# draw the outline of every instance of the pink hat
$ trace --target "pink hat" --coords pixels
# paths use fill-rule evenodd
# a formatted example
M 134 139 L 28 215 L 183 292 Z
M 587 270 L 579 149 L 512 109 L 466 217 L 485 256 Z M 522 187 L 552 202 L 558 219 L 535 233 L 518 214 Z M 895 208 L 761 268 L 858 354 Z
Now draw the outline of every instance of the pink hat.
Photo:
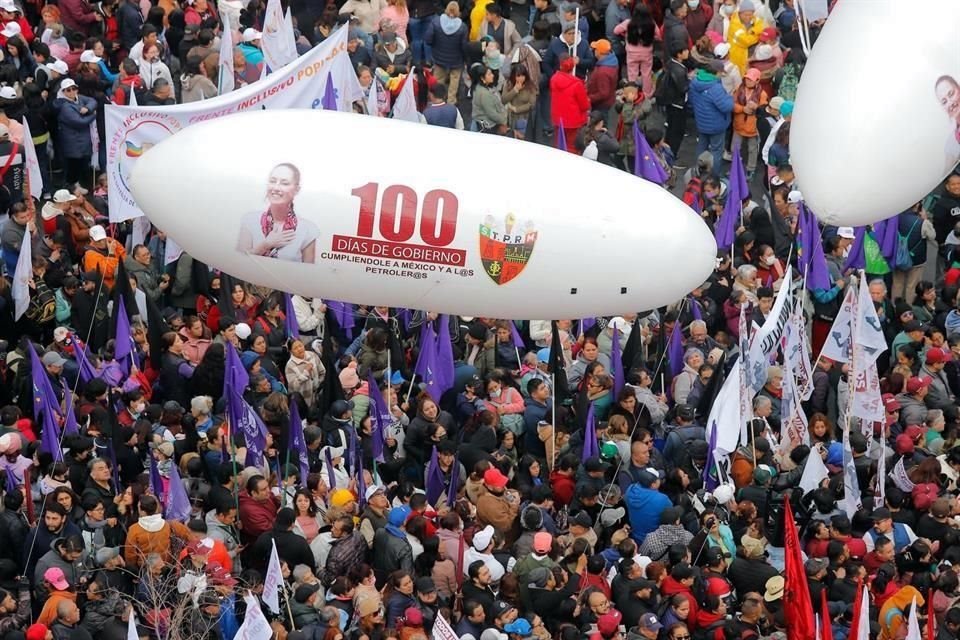
M 707 35 L 710 40 L 713 47 L 724 42 L 725 41 L 722 35 L 715 31 L 707 31 L 706 35 Z
M 746 71 L 744 78 L 749 79 L 758 82 L 761 78 L 761 73 L 757 68 L 752 68 Z
M 56 590 L 64 591 L 68 589 L 70 585 L 67 581 L 63 570 L 57 567 L 51 567 L 44 572 L 43 577 L 44 580 L 52 585 Z
M 552 547 L 552 535 L 547 532 L 539 532 L 534 535 L 533 544 L 533 550 L 538 553 L 541 554 L 549 553 Z

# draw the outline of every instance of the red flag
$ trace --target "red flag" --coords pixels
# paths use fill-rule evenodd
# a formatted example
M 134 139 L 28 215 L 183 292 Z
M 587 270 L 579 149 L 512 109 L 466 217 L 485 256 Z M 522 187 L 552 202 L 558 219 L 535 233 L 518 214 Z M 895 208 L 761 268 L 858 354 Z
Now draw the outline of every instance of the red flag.
M 823 589 L 821 592 L 821 611 L 820 615 L 821 625 L 821 640 L 833 640 L 832 627 L 832 619 L 830 615 L 827 597 L 827 590 Z
M 861 619 L 864 613 L 863 600 L 865 596 L 870 596 L 865 591 L 865 586 L 862 579 L 858 579 L 857 589 L 854 604 L 854 609 L 850 629 L 850 634 L 847 640 L 869 640 L 869 631 L 864 638 L 860 636 L 860 628 L 863 623 Z M 866 621 L 867 628 L 870 621 Z M 869 614 L 869 608 L 866 612 Z
M 927 640 L 935 640 L 936 636 L 936 613 L 934 609 L 933 598 L 934 600 L 934 591 L 932 588 L 928 590 L 927 601 L 928 608 L 927 629 Z
M 784 501 L 785 587 L 783 601 L 788 640 L 813 640 L 815 636 L 815 620 L 796 526 L 789 498 L 785 497 Z

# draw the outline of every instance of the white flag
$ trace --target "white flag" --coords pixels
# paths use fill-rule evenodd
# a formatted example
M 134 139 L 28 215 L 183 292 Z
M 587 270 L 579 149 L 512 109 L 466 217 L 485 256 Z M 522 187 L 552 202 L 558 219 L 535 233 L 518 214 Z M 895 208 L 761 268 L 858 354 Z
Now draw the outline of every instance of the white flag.
M 844 363 L 849 362 L 851 355 L 851 337 L 854 309 L 856 302 L 856 292 L 848 286 L 842 305 L 834 321 L 820 354 L 821 357 L 827 357 L 834 361 Z
M 129 85 L 129 97 L 128 106 L 135 107 L 139 106 L 138 103 L 135 90 L 133 85 Z
M 763 325 L 753 336 L 750 349 L 749 360 L 752 371 L 749 377 L 749 384 L 753 390 L 754 394 L 759 393 L 766 381 L 766 372 L 770 357 L 778 348 L 789 317 L 793 310 L 792 297 L 792 269 L 788 266 L 773 306 Z
M 133 219 L 131 234 L 131 246 L 127 253 L 132 253 L 132 248 L 138 245 L 145 243 L 146 237 L 151 228 L 151 224 L 145 216 L 143 216 Z
M 870 295 L 865 274 L 861 272 L 859 293 L 858 298 L 855 343 L 864 349 L 871 362 L 875 362 L 878 358 L 887 348 L 886 340 L 872 299 Z
M 22 119 L 24 144 L 23 144 L 28 178 L 30 182 L 30 193 L 32 197 L 39 199 L 42 194 L 43 185 L 41 169 L 38 159 L 27 119 L 25 117 Z
M 789 320 L 785 344 L 785 361 L 789 360 L 795 377 L 799 396 L 804 402 L 812 396 L 813 386 L 813 372 L 810 360 L 810 351 L 805 328 L 802 309 L 799 303 L 795 308 Z
M 219 69 L 219 94 L 223 95 L 232 91 L 235 87 L 235 73 L 233 55 L 233 31 L 227 15 L 222 15 L 223 23 L 223 30 L 221 34 Z
M 896 486 L 906 493 L 912 492 L 915 486 L 913 482 L 910 479 L 905 468 L 903 458 L 901 457 L 890 473 L 890 476 Z
M 129 615 L 127 635 L 127 640 L 139 640 L 139 634 L 137 629 L 136 620 L 135 609 L 131 606 Z
M 168 265 L 178 260 L 183 253 L 183 250 L 171 237 L 167 236 L 165 241 L 164 260 L 164 266 Z
M 850 422 L 848 419 L 844 428 L 842 446 L 843 456 L 844 495 L 842 506 L 844 510 L 852 521 L 854 516 L 862 507 L 861 494 L 851 447 L 849 438 L 850 432 Z
M 281 567 L 276 547 L 275 541 L 272 541 L 272 548 L 268 567 L 264 582 L 262 599 L 274 614 L 280 614 L 279 597 L 279 590 L 283 584 Z
M 246 604 L 246 615 L 242 624 L 235 635 L 235 640 L 271 640 L 273 637 L 273 631 L 264 615 L 257 598 L 248 592 L 244 597 L 244 601 Z
M 432 634 L 434 640 L 457 640 L 459 637 L 450 625 L 441 614 L 438 613 L 435 620 Z
M 366 104 L 368 115 L 376 117 L 380 117 L 379 106 L 379 101 L 378 82 L 375 76 L 371 79 L 371 85 L 370 85 Z
M 912 601 L 912 604 L 910 614 L 908 620 L 908 626 L 905 640 L 921 640 L 921 635 L 918 618 L 917 607 L 917 600 L 915 595 Z
M 882 437 L 874 441 L 879 443 L 879 457 L 877 460 L 877 469 L 875 481 L 874 500 L 875 508 L 883 507 L 885 503 L 886 460 L 886 447 L 885 438 Z
M 803 350 L 803 344 L 799 334 L 804 331 L 803 322 L 797 313 L 793 313 L 788 321 L 784 337 L 784 372 L 781 415 L 782 419 L 781 430 L 781 445 L 783 452 L 793 448 L 795 442 L 809 445 L 810 440 L 806 415 L 801 404 L 803 400 L 801 388 L 805 386 L 812 386 L 809 360 Z
M 741 438 L 741 424 L 750 418 L 741 413 L 741 375 L 743 367 L 742 360 L 738 358 L 718 394 L 711 409 L 707 423 L 710 427 L 707 434 L 707 441 L 711 441 L 713 429 L 717 429 L 715 456 L 720 456 L 732 453 L 736 451 Z
M 32 238 L 28 228 L 24 234 L 17 262 L 12 285 L 12 296 L 15 303 L 15 321 L 20 319 L 29 306 L 30 294 L 29 282 L 33 279 L 32 262 Z
M 393 118 L 418 123 L 420 122 L 420 115 L 416 107 L 416 102 L 414 94 L 414 71 L 412 67 L 410 72 L 405 79 L 400 92 L 396 99 L 393 110 Z
M 848 640 L 867 640 L 871 637 L 870 632 L 870 590 L 863 587 L 861 600 L 859 604 L 860 612 L 858 627 L 857 629 L 851 629 Z
M 264 60 L 272 71 L 277 71 L 297 58 L 294 35 L 291 21 L 289 32 L 280 0 L 268 0 L 265 12 L 261 44 Z
M 807 458 L 800 481 L 798 486 L 802 489 L 805 494 L 818 488 L 822 480 L 829 477 L 829 473 L 817 448 L 812 448 Z

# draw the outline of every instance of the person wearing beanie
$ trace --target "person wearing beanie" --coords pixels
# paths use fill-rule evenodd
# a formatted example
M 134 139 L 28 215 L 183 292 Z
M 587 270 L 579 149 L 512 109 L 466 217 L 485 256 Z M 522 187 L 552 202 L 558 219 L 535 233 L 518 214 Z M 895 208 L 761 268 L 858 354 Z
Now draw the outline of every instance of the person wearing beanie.
M 756 15 L 756 8 L 753 0 L 741 0 L 738 11 L 731 17 L 726 41 L 731 45 L 730 59 L 740 70 L 741 75 L 746 72 L 749 56 L 749 49 L 759 43 L 760 36 L 766 26 L 763 20 Z
M 734 94 L 733 121 L 733 140 L 731 146 L 732 150 L 739 147 L 742 153 L 744 145 L 747 153 L 746 168 L 748 173 L 747 180 L 751 181 L 755 172 L 759 153 L 759 134 L 757 126 L 757 113 L 764 108 L 768 101 L 767 94 L 760 85 L 761 72 L 756 69 L 750 69 L 745 74 L 741 85 Z
M 373 553 L 373 567 L 376 577 L 378 586 L 385 584 L 389 576 L 397 571 L 413 572 L 413 550 L 404 528 L 406 519 L 407 511 L 399 507 L 392 508 L 387 517 L 387 524 L 375 532 L 372 549 Z

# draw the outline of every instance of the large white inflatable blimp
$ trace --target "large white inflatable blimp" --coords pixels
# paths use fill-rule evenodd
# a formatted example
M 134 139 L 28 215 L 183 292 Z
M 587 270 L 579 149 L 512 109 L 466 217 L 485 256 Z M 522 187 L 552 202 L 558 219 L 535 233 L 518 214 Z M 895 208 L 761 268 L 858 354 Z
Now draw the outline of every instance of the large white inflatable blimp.
M 151 148 L 137 162 L 131 176 L 133 197 L 149 218 L 194 257 L 248 281 L 300 294 L 359 303 L 427 309 L 456 314 L 508 318 L 568 318 L 629 312 L 671 303 L 702 283 L 715 268 L 716 244 L 708 228 L 688 206 L 652 183 L 586 159 L 527 142 L 360 115 L 312 110 L 285 110 L 238 114 L 191 126 Z
M 841 0 L 831 14 L 813 48 L 799 85 L 790 136 L 791 160 L 808 206 L 825 222 L 837 225 L 859 225 L 872 223 L 902 211 L 929 194 L 960 160 L 960 0 Z

